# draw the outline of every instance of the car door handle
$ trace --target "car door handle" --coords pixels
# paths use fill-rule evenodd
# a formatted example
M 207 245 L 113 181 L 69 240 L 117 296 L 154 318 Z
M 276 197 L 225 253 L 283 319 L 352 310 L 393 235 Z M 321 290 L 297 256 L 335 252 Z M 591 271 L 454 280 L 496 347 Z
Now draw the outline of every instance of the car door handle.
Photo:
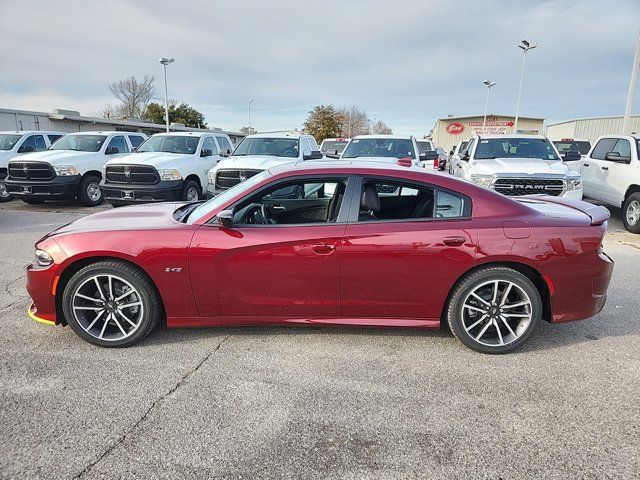
M 445 245 L 450 246 L 461 246 L 465 244 L 466 238 L 462 236 L 450 236 L 448 237 L 444 237 L 443 241 Z
M 607 170 L 610 169 L 606 166 L 605 166 L 600 167 L 604 170 Z
M 274 205 L 272 208 L 275 210 L 285 210 L 286 208 L 285 206 L 279 205 Z
M 319 255 L 327 255 L 332 253 L 335 249 L 335 245 L 323 244 L 317 244 L 312 247 L 314 252 Z
M 583 163 L 583 166 L 588 167 L 591 165 L 588 163 Z

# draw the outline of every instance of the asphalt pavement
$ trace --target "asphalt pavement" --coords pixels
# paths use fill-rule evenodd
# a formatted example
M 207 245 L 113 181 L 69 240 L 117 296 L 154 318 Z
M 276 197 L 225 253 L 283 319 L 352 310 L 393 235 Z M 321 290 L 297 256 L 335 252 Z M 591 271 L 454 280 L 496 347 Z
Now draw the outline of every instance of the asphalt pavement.
M 640 237 L 623 231 L 617 210 L 610 224 L 604 250 L 617 262 L 606 308 L 593 319 L 561 325 L 542 324 L 522 351 L 503 356 L 486 356 L 467 349 L 445 331 L 329 327 L 159 329 L 139 345 L 125 349 L 101 349 L 83 342 L 69 329 L 38 324 L 27 317 L 24 265 L 33 259 L 33 243 L 50 230 L 96 210 L 69 205 L 28 206 L 16 200 L 0 207 L 0 478 L 455 478 L 636 478 L 640 471 L 640 374 L 638 270 L 640 259 Z

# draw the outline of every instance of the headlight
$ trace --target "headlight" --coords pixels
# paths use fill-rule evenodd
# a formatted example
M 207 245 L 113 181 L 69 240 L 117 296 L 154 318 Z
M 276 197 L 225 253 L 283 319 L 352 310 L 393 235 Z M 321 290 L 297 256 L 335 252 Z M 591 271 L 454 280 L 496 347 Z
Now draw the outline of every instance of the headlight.
M 473 174 L 471 176 L 471 181 L 476 184 L 485 187 L 489 187 L 495 177 L 492 175 L 487 175 Z
M 159 169 L 158 172 L 161 180 L 166 181 L 176 180 L 180 180 L 183 178 L 182 177 L 178 170 L 172 169 Z
M 48 266 L 52 264 L 53 262 L 53 258 L 45 251 L 40 249 L 36 249 L 35 253 L 36 259 L 37 264 L 41 266 Z
M 567 190 L 578 190 L 582 188 L 582 185 L 581 178 L 572 178 L 567 180 Z
M 209 170 L 208 175 L 208 183 L 212 185 L 215 185 L 215 171 L 213 170 Z
M 79 175 L 79 171 L 75 166 L 69 165 L 56 165 L 58 166 L 53 166 L 55 173 L 59 176 L 68 176 Z

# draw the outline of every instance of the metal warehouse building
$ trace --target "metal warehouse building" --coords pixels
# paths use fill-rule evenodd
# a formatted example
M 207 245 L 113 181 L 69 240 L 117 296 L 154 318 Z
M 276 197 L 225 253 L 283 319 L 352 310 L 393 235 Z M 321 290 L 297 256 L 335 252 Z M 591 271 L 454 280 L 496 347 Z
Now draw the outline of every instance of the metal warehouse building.
M 593 142 L 601 135 L 616 134 L 621 134 L 622 130 L 623 116 L 610 116 L 608 117 L 595 117 L 574 119 L 547 125 L 546 134 L 551 140 L 558 140 L 564 138 L 572 138 L 586 140 Z M 629 128 L 629 132 L 624 133 L 636 132 L 640 132 L 640 115 L 630 117 Z
M 487 116 L 485 128 L 483 130 L 483 115 L 439 118 L 436 122 L 431 133 L 431 138 L 435 146 L 441 147 L 448 151 L 452 149 L 463 139 L 469 139 L 472 135 L 491 134 L 502 134 L 513 133 L 515 124 L 515 117 L 507 115 L 489 114 Z M 539 134 L 543 132 L 543 118 L 525 117 L 520 116 L 518 122 L 518 133 Z
M 166 131 L 166 125 L 148 123 L 138 120 L 119 120 L 95 117 L 81 116 L 79 112 L 73 111 L 56 109 L 51 113 L 8 109 L 0 108 L 0 131 L 13 130 L 46 130 L 67 132 L 94 131 L 107 130 L 140 132 L 149 135 Z M 171 131 L 211 131 L 228 134 L 232 141 L 236 143 L 246 135 L 236 132 L 227 132 L 217 128 L 207 130 L 187 127 L 180 125 L 170 126 Z

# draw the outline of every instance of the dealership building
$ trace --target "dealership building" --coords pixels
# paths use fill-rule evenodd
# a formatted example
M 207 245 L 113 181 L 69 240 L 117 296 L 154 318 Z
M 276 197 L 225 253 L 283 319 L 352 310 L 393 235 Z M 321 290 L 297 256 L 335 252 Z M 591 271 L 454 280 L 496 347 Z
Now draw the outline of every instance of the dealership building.
M 470 138 L 472 135 L 491 134 L 501 134 L 514 133 L 515 120 L 515 116 L 492 114 L 488 114 L 483 127 L 484 116 L 482 115 L 457 117 L 451 116 L 437 120 L 429 137 L 430 137 L 435 146 L 443 148 L 447 151 L 452 150 L 461 140 Z M 524 117 L 519 117 L 518 122 L 518 133 L 533 134 L 542 134 L 544 129 L 543 126 L 544 118 Z
M 565 138 L 571 138 L 583 140 L 587 140 L 593 143 L 600 135 L 622 134 L 623 116 L 609 116 L 607 117 L 594 117 L 573 119 L 556 123 L 548 124 L 546 128 L 546 135 L 552 140 L 557 140 Z M 630 116 L 629 129 L 627 133 L 640 133 L 640 115 Z
M 0 131 L 42 130 L 67 132 L 98 131 L 127 131 L 140 132 L 149 135 L 166 131 L 166 125 L 147 123 L 137 119 L 128 119 L 128 120 L 81 116 L 79 112 L 75 111 L 57 109 L 50 113 L 46 112 L 41 112 L 0 108 Z M 228 134 L 235 145 L 246 135 L 237 132 L 228 132 L 219 128 L 205 129 L 190 128 L 180 124 L 172 124 L 169 130 L 182 132 L 189 131 L 209 131 Z

